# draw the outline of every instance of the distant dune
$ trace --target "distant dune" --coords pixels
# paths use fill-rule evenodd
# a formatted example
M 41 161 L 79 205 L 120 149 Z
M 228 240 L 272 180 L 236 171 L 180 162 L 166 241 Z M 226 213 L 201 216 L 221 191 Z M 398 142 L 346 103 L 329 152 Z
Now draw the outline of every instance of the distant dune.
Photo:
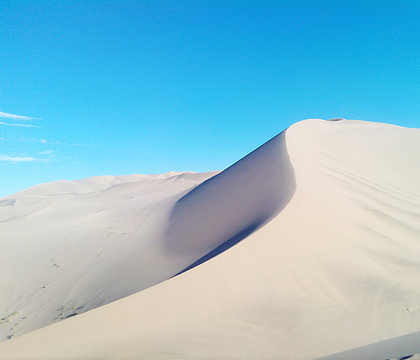
M 386 124 L 340 119 L 329 121 L 310 119 L 295 124 L 222 172 L 198 173 L 170 173 L 159 175 L 104 176 L 75 181 L 60 181 L 38 185 L 0 200 L 0 359 L 353 359 L 374 360 L 420 358 L 420 129 L 410 129 Z

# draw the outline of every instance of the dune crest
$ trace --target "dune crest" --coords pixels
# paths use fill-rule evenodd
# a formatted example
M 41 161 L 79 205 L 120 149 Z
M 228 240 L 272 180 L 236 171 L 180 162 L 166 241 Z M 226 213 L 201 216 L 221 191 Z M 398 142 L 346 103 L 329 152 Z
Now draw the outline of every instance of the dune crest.
M 280 212 L 292 198 L 295 188 L 294 174 L 289 160 L 285 143 L 285 133 L 281 133 L 224 171 L 200 184 L 177 201 L 171 210 L 164 242 L 165 249 L 170 257 L 180 256 L 185 257 L 188 252 L 187 270 L 213 257 L 237 243 L 252 233 L 256 231 Z M 197 261 L 191 264 L 191 256 L 195 256 Z

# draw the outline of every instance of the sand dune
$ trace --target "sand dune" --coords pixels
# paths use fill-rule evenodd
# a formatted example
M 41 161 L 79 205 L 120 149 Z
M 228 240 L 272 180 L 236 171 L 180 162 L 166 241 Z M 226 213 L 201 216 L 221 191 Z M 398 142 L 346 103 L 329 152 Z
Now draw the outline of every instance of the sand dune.
M 9 320 L 0 322 L 0 333 L 3 339 L 19 335 L 132 294 L 169 278 L 184 268 L 184 264 L 175 258 L 167 258 L 160 249 L 164 231 L 163 225 L 169 211 L 178 198 L 195 186 L 216 173 L 199 174 L 189 173 L 169 173 L 163 175 L 111 177 L 107 176 L 76 181 L 60 181 L 39 185 L 0 200 L 0 224 L 2 251 L 0 255 L 0 269 L 4 277 L 0 283 L 1 294 L 8 294 L 0 298 L 1 317 Z
M 420 352 L 420 344 L 410 343 L 420 329 L 420 168 L 416 162 L 420 157 L 420 130 L 375 123 L 334 119 L 336 121 L 308 120 L 297 123 L 228 169 L 218 174 L 169 174 L 157 176 L 107 177 L 42 185 L 0 200 L 1 257 L 0 308 L 2 312 L 0 323 L 3 339 L 15 334 L 15 338 L 0 343 L 0 359 L 164 359 L 179 358 L 202 359 L 314 359 L 336 354 L 329 358 L 350 358 L 356 354 L 362 359 L 401 357 Z M 376 345 L 368 349 L 359 347 L 402 336 L 397 346 Z M 341 352 L 354 348 L 361 348 L 350 355 Z

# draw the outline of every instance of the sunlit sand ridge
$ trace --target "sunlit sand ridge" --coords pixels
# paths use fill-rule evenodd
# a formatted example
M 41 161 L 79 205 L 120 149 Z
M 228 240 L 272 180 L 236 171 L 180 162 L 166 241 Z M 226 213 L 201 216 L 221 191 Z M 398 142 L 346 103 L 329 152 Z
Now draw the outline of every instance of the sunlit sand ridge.
M 0 358 L 11 359 L 124 359 L 128 358 L 255 359 L 314 359 L 420 331 L 420 263 L 420 144 L 420 130 L 375 123 L 333 119 L 337 121 L 309 120 L 299 122 L 220 174 L 173 174 L 113 178 L 103 177 L 72 183 L 62 182 L 42 185 L 0 200 L 2 241 L 1 266 L 1 314 L 0 329 L 4 340 L 0 345 Z M 371 351 L 366 359 L 399 358 L 420 352 L 400 341 L 401 346 L 389 347 L 382 353 Z

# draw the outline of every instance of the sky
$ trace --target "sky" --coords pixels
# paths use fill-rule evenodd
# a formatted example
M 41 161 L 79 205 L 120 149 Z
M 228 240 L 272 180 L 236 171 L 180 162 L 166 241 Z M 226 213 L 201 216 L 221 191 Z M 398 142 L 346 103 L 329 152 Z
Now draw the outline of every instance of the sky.
M 420 1 L 324 0 L 231 1 L 195 0 L 154 1 L 62 0 L 1 0 L 0 8 L 0 198 L 37 184 L 58 180 L 72 180 L 101 175 L 151 174 L 172 171 L 202 171 L 223 170 L 295 122 L 308 118 L 347 118 L 390 123 L 410 127 L 420 127 Z

